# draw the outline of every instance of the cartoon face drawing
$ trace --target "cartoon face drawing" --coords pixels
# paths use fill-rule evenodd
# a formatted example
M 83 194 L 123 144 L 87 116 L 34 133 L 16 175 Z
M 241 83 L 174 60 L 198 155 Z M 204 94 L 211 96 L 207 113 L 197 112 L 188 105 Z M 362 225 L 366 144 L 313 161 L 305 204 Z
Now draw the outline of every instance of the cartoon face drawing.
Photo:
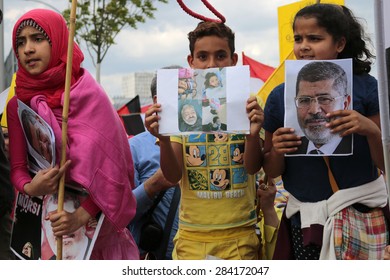
M 186 162 L 187 166 L 201 166 L 204 162 L 206 158 L 206 155 L 204 154 L 200 155 L 200 151 L 199 147 L 195 145 L 191 145 L 186 148 Z
M 244 156 L 244 152 L 239 149 L 241 148 L 237 146 L 234 150 L 233 152 L 232 159 L 235 163 L 237 163 L 242 164 L 243 162 Z
M 215 133 L 214 136 L 215 137 L 214 141 L 217 142 L 227 142 L 228 138 L 228 134 L 224 133 Z
M 223 169 L 217 169 L 213 171 L 212 172 L 211 184 L 219 189 L 224 190 L 225 190 L 228 185 L 229 185 L 229 181 L 227 171 Z

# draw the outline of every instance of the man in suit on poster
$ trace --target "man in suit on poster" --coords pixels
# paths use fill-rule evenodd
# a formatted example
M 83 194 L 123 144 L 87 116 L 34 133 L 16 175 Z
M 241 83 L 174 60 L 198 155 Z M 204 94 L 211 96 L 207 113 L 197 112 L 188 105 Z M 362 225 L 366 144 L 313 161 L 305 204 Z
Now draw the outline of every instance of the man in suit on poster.
M 348 109 L 352 98 L 348 92 L 348 81 L 346 73 L 339 65 L 332 62 L 324 61 L 315 61 L 305 65 L 298 73 L 296 84 L 296 92 L 295 103 L 297 110 L 297 116 L 298 122 L 305 136 L 301 138 L 302 143 L 298 148 L 294 155 L 301 154 L 323 155 L 352 154 L 352 135 L 345 137 L 341 137 L 337 134 L 332 133 L 330 128 L 325 125 L 330 121 L 325 115 L 336 110 Z

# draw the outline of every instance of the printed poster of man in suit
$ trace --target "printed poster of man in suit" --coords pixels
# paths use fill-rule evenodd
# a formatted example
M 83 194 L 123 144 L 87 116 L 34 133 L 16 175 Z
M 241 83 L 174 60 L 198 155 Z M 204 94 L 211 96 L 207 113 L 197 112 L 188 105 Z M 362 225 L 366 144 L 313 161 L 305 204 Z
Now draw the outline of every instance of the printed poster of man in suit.
M 330 128 L 325 125 L 331 121 L 326 116 L 327 113 L 340 110 L 352 109 L 352 63 L 351 59 L 344 59 L 342 60 L 312 61 L 301 60 L 293 61 L 286 61 L 285 105 L 285 127 L 289 127 L 294 128 L 297 135 L 301 136 L 302 143 L 296 152 L 285 155 L 288 156 L 343 156 L 352 154 L 353 142 L 353 135 L 342 137 L 338 134 L 332 133 Z

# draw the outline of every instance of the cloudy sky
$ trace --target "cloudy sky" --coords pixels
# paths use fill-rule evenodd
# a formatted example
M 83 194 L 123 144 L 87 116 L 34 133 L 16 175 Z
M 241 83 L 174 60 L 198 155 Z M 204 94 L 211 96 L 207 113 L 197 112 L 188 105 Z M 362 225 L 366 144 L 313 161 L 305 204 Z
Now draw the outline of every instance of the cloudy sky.
M 121 31 L 116 40 L 116 45 L 111 47 L 102 64 L 101 74 L 102 84 L 110 96 L 118 96 L 122 95 L 121 85 L 123 76 L 131 72 L 152 72 L 159 68 L 173 64 L 187 66 L 186 58 L 188 53 L 188 46 L 187 33 L 196 26 L 198 20 L 186 14 L 180 7 L 175 0 L 169 0 L 169 4 L 157 3 L 157 10 L 153 19 L 148 19 L 145 24 L 140 24 L 137 29 L 128 28 Z M 236 51 L 239 55 L 242 52 L 254 59 L 268 65 L 276 67 L 279 62 L 277 7 L 297 2 L 290 0 L 212 0 L 208 1 L 226 18 L 226 22 L 236 33 Z M 4 0 L 4 26 L 5 32 L 4 37 L 5 43 L 4 50 L 6 56 L 11 49 L 11 33 L 14 24 L 21 15 L 32 8 L 47 8 L 49 7 L 37 2 L 44 2 L 55 7 L 61 11 L 68 7 L 68 0 Z M 345 4 L 353 10 L 355 15 L 366 20 L 365 25 L 374 42 L 373 0 L 345 0 Z M 200 0 L 186 0 L 185 3 L 196 12 L 210 17 L 214 17 L 203 5 Z M 95 70 L 87 51 L 82 45 L 85 56 L 84 66 L 94 75 Z

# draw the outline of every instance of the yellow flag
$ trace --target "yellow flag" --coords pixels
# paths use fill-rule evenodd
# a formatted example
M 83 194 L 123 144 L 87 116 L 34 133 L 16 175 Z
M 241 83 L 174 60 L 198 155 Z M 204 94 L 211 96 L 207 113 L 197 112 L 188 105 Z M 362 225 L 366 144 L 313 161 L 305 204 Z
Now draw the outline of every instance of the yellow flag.
M 284 82 L 285 76 L 285 68 L 284 61 L 286 60 L 290 60 L 295 59 L 295 57 L 293 51 L 290 52 L 290 53 L 277 68 L 264 84 L 258 93 L 258 97 L 262 100 L 262 103 L 259 103 L 265 105 L 267 98 L 270 93 L 275 87 Z
M 280 63 L 282 63 L 286 57 L 288 57 L 293 49 L 294 38 L 292 29 L 292 25 L 295 15 L 299 10 L 308 5 L 313 4 L 313 0 L 305 0 L 278 7 L 278 24 L 279 34 L 280 56 Z M 331 3 L 340 5 L 344 5 L 344 0 L 322 0 L 321 3 Z
M 8 104 L 9 100 L 15 95 L 15 87 L 16 73 L 14 73 L 13 76 L 10 88 L 9 89 L 8 95 L 6 103 L 7 104 Z M 2 115 L 1 122 L 1 126 L 4 127 L 8 127 L 7 123 L 7 119 L 6 108 L 7 105 L 5 105 L 5 107 Z
M 280 64 L 273 73 L 264 84 L 259 91 L 257 95 L 263 102 L 261 103 L 265 105 L 267 98 L 271 91 L 278 85 L 284 82 L 285 78 L 285 73 L 284 60 L 291 60 L 296 58 L 293 52 L 293 45 L 294 41 L 293 38 L 292 23 L 296 13 L 302 8 L 308 5 L 313 4 L 313 0 L 303 0 L 288 5 L 282 6 L 278 8 L 278 20 L 279 34 L 280 56 Z M 330 3 L 342 5 L 344 4 L 344 0 L 325 0 L 320 3 Z

